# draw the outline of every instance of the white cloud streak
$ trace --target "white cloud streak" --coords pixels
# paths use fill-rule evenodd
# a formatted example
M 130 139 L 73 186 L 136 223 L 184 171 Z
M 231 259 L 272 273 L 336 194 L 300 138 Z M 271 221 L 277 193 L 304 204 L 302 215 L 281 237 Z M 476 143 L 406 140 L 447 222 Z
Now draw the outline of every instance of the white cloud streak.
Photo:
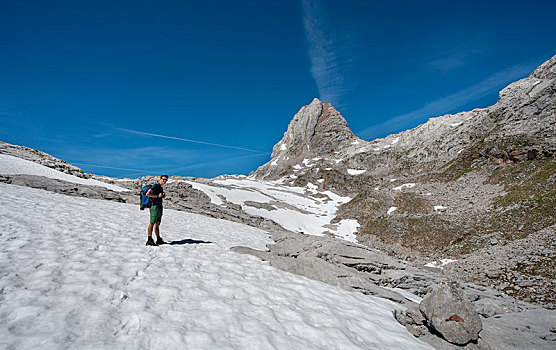
M 522 78 L 532 72 L 536 65 L 534 64 L 517 65 L 492 75 L 486 79 L 474 85 L 442 98 L 438 99 L 427 104 L 421 108 L 412 112 L 397 116 L 387 121 L 377 125 L 372 126 L 357 133 L 358 136 L 365 139 L 370 139 L 378 137 L 386 136 L 386 134 L 398 132 L 408 128 L 418 126 L 414 124 L 425 122 L 429 117 L 438 116 L 446 113 L 446 111 L 452 110 L 472 101 L 479 99 L 495 91 L 499 91 L 510 83 Z
M 117 128 L 117 130 L 126 132 L 138 135 L 145 136 L 157 137 L 162 138 L 175 140 L 193 143 L 219 147 L 234 149 L 263 154 L 268 154 L 268 152 L 263 152 L 246 148 L 220 144 L 207 142 L 203 141 L 188 139 L 176 137 L 157 134 L 144 132 L 135 130 L 127 129 Z
M 324 22 L 323 12 L 319 4 L 318 0 L 302 0 L 303 20 L 308 46 L 308 52 L 311 62 L 311 72 L 317 86 L 321 100 L 329 102 L 337 106 L 341 104 L 340 100 L 345 91 L 343 87 L 344 83 L 344 79 L 340 71 L 339 61 L 338 56 L 334 48 L 335 44 L 333 36 L 327 31 Z

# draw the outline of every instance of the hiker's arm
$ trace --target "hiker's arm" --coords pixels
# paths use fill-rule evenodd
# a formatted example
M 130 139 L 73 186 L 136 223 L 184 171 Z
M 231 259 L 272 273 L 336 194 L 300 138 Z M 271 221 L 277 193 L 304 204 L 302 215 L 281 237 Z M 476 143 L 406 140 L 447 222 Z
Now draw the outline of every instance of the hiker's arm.
M 163 196 L 165 194 L 161 193 L 159 195 L 155 195 L 152 193 L 152 189 L 149 189 L 146 194 L 147 197 L 154 198 L 159 198 Z

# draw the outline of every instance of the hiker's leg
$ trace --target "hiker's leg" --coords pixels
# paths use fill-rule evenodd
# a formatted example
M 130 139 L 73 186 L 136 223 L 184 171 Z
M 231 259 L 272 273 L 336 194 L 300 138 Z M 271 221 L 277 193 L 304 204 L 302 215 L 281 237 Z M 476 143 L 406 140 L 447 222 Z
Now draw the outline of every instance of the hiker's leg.
M 152 237 L 153 229 L 154 227 L 156 235 L 158 236 L 158 229 L 157 224 L 160 224 L 161 212 L 161 208 L 155 205 L 149 208 L 150 215 L 150 219 L 148 229 L 148 237 Z
M 161 221 L 160 223 L 160 221 L 154 224 L 154 230 L 157 237 L 158 238 L 160 238 L 160 234 L 159 229 Z

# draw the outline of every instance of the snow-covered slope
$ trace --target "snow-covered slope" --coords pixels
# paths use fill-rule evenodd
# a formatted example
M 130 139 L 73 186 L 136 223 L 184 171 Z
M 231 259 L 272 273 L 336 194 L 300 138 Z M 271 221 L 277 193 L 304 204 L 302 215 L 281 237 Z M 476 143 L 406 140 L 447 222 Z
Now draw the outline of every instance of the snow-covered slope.
M 304 188 L 299 187 L 285 186 L 278 182 L 264 181 L 247 178 L 226 178 L 228 179 L 215 180 L 211 183 L 201 183 L 188 181 L 194 188 L 202 191 L 210 197 L 212 203 L 220 205 L 227 201 L 240 206 L 242 210 L 251 215 L 260 216 L 270 219 L 291 231 L 321 236 L 327 233 L 352 242 L 356 242 L 355 234 L 359 225 L 356 220 L 342 220 L 336 223 L 332 223 L 339 206 L 350 201 L 351 197 L 343 197 L 329 191 L 317 191 L 317 185 L 311 184 Z
M 239 224 L 171 210 L 165 212 L 161 229 L 165 239 L 176 244 L 148 248 L 144 244 L 148 212 L 141 211 L 134 205 L 59 195 L 44 191 L 0 183 L 0 212 L 2 244 L 0 248 L 0 348 L 20 349 L 53 348 L 130 349 L 295 349 L 424 349 L 430 347 L 416 339 L 393 319 L 392 310 L 398 306 L 388 301 L 343 290 L 275 269 L 257 258 L 228 251 L 231 246 L 242 245 L 262 250 L 270 240 L 264 231 Z
M 73 183 L 91 186 L 100 186 L 117 192 L 130 191 L 127 189 L 122 187 L 109 184 L 92 179 L 86 179 L 77 177 L 73 175 L 67 174 L 31 161 L 8 155 L 0 154 L 0 175 L 32 175 L 46 177 L 65 181 Z

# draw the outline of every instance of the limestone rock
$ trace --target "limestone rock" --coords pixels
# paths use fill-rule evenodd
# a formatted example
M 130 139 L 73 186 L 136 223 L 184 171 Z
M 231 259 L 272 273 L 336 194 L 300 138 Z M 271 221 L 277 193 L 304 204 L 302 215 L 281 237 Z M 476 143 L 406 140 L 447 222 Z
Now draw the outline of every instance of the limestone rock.
M 5 154 L 28 160 L 59 171 L 82 178 L 89 178 L 88 174 L 86 174 L 79 168 L 60 159 L 54 157 L 46 153 L 23 146 L 14 145 L 0 141 L 0 154 Z
M 464 345 L 472 341 L 476 341 L 482 328 L 482 323 L 478 314 L 469 300 L 465 295 L 461 287 L 455 282 L 448 282 L 426 296 L 419 306 L 421 312 L 425 318 L 425 322 L 428 327 L 433 329 L 440 334 L 451 343 L 459 345 Z
M 282 139 L 274 146 L 270 161 L 255 172 L 255 177 L 270 180 L 275 179 L 290 171 L 292 167 L 319 158 L 332 156 L 339 149 L 344 148 L 354 142 L 365 142 L 354 135 L 348 126 L 346 121 L 341 114 L 328 103 L 315 99 L 310 104 L 301 108 L 291 121 Z
M 492 279 L 499 278 L 501 274 L 501 271 L 497 270 L 489 270 L 485 272 L 487 277 Z

